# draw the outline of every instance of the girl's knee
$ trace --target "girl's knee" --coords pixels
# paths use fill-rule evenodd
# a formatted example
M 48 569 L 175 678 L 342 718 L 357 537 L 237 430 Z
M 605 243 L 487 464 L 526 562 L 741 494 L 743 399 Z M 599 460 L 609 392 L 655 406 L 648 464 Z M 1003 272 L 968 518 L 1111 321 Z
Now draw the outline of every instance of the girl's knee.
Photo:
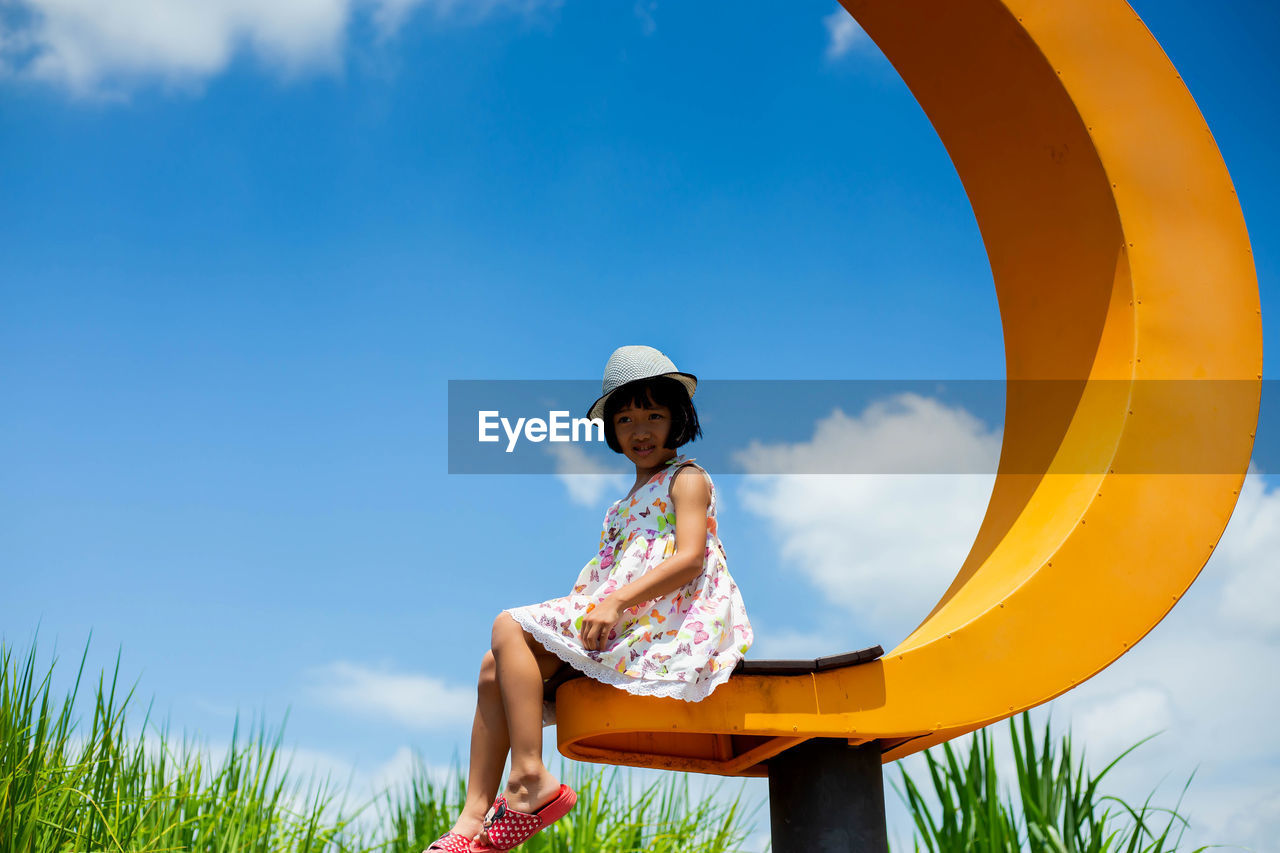
M 492 642 L 492 647 L 496 648 L 500 641 L 506 637 L 514 631 L 518 635 L 523 633 L 523 629 L 506 611 L 502 611 L 495 619 L 493 625 L 491 638 Z
M 482 687 L 497 684 L 496 667 L 496 661 L 492 650 L 487 650 L 483 656 L 479 676 L 479 683 Z

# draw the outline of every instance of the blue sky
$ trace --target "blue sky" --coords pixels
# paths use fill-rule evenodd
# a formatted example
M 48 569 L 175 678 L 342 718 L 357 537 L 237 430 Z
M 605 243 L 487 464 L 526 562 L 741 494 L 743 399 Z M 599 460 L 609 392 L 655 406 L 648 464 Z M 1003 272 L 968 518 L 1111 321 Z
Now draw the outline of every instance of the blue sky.
M 604 509 L 629 483 L 544 477 L 446 475 L 448 379 L 596 379 L 619 344 L 650 343 L 704 379 L 999 379 L 1004 369 L 996 298 L 973 214 L 939 140 L 892 68 L 858 32 L 835 27 L 834 2 L 741 5 L 641 3 L 308 0 L 279 4 L 120 2 L 111 21 L 94 4 L 17 0 L 0 8 L 0 387 L 4 390 L 0 626 L 6 643 L 26 646 L 35 630 L 70 670 L 92 629 L 91 669 L 123 650 L 122 670 L 178 727 L 225 740 L 235 709 L 289 719 L 288 738 L 317 765 L 393 777 L 410 747 L 440 765 L 467 746 L 476 670 L 498 610 L 559 595 L 591 555 Z M 1280 738 L 1261 734 L 1273 689 L 1228 684 L 1220 705 L 1198 705 L 1176 644 L 1202 630 L 1246 672 L 1276 671 L 1280 624 L 1255 606 L 1280 546 L 1280 497 L 1258 476 L 1193 594 L 1133 654 L 1063 701 L 1060 714 L 1105 744 L 1167 726 L 1171 743 L 1133 771 L 1136 789 L 1207 762 L 1186 800 L 1213 842 L 1252 843 L 1280 830 Z M 786 488 L 712 470 L 720 489 L 721 533 L 758 635 L 755 657 L 832 652 L 900 638 L 943 587 L 963 558 L 982 514 L 989 477 L 864 481 L 822 531 L 778 520 Z M 1257 262 L 1264 319 L 1275 304 L 1279 250 L 1276 158 L 1279 11 L 1265 3 L 1144 2 L 1133 4 L 1183 76 L 1212 129 L 1237 188 Z M 866 543 L 865 556 L 838 576 L 816 544 L 835 533 Z M 1191 739 L 1251 731 L 1250 743 L 1203 753 Z M 956 441 L 992 439 L 953 417 Z M 1275 335 L 1266 328 L 1264 376 L 1275 372 Z

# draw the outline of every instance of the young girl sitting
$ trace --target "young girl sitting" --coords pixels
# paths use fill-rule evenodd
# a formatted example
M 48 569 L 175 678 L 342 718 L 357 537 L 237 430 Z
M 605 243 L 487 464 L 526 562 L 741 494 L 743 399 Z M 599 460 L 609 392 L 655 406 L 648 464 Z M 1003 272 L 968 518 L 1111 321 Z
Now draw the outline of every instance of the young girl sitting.
M 636 485 L 606 512 L 598 553 L 583 567 L 568 596 L 505 610 L 494 621 L 491 648 L 481 664 L 466 804 L 454 827 L 426 850 L 465 853 L 511 849 L 569 812 L 577 794 L 549 773 L 542 760 L 542 727 L 555 723 L 554 703 L 543 701 L 543 684 L 563 665 L 634 694 L 700 701 L 726 680 L 754 640 L 740 592 L 729 572 L 717 528 L 714 485 L 706 471 L 676 450 L 702 434 L 691 400 L 697 377 L 679 372 L 666 356 L 649 346 L 626 346 L 614 351 L 606 366 L 601 397 L 592 406 L 587 417 L 602 418 L 608 447 L 635 463 Z M 491 805 L 509 750 L 512 762 L 505 790 Z M 688 466 L 703 476 L 677 476 Z

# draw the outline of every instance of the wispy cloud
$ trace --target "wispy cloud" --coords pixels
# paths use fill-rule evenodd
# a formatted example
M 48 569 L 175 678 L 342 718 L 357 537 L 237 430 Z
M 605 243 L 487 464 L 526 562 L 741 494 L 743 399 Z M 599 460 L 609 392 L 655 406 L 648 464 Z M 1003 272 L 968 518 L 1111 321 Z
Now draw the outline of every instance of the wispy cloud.
M 368 14 L 381 36 L 393 35 L 413 12 L 422 10 L 442 20 L 468 26 L 501 12 L 524 14 L 559 5 L 559 0 L 231 0 L 14 0 L 0 12 L 0 71 L 5 75 L 49 82 L 80 96 L 121 97 L 140 84 L 157 83 L 170 88 L 191 89 L 226 69 L 237 56 L 247 53 L 285 77 L 339 70 L 352 19 Z
M 657 5 L 656 0 L 637 0 L 634 7 L 634 14 L 640 20 L 643 32 L 646 36 L 651 35 L 656 31 L 656 21 L 655 16 Z
M 563 0 L 350 0 L 358 5 L 372 6 L 374 20 L 384 35 L 393 34 L 410 15 L 420 10 L 438 21 L 467 26 L 479 24 L 493 16 L 501 14 L 513 14 L 521 16 L 530 16 L 546 9 L 558 8 Z
M 626 484 L 625 476 L 611 471 L 595 459 L 585 453 L 580 445 L 570 442 L 548 443 L 546 450 L 554 457 L 556 476 L 566 488 L 571 502 L 577 505 L 598 508 L 606 496 L 615 492 L 621 494 Z
M 476 695 L 474 686 L 458 687 L 426 674 L 393 672 L 340 660 L 308 671 L 309 692 L 317 701 L 362 715 L 392 720 L 408 728 L 418 729 L 447 728 L 469 723 L 475 714 Z
M 837 7 L 834 11 L 822 19 L 828 34 L 826 57 L 830 60 L 838 59 L 859 46 L 871 43 L 861 27 L 843 7 Z
M 1194 823 L 1185 840 L 1192 846 L 1208 843 L 1250 844 L 1264 850 L 1280 832 L 1280 801 L 1273 782 L 1280 770 L 1280 737 L 1271 721 L 1280 699 L 1280 620 L 1274 607 L 1280 549 L 1280 490 L 1267 490 L 1257 470 L 1250 470 L 1228 528 L 1198 580 L 1174 610 L 1130 652 L 1094 678 L 1035 712 L 1040 719 L 1051 710 L 1059 724 L 1069 723 L 1095 770 L 1142 738 L 1161 730 L 1165 732 L 1130 755 L 1108 777 L 1109 791 L 1139 802 L 1164 780 L 1162 805 L 1172 805 L 1188 775 L 1200 767 L 1183 807 Z M 815 608 L 798 623 L 756 630 L 760 656 L 809 656 L 845 650 L 868 636 L 881 637 L 886 648 L 914 628 L 947 586 L 969 550 L 989 499 L 992 475 L 754 476 L 742 488 L 744 503 L 774 533 L 785 568 L 814 589 Z M 904 446 L 923 453 L 985 452 L 999 440 L 965 412 L 920 398 L 895 408 L 871 408 L 852 416 L 838 412 L 818 424 L 810 441 L 753 448 L 739 456 L 745 470 L 781 470 L 769 454 L 786 454 L 800 464 L 809 456 L 828 458 L 842 445 L 852 454 L 896 454 Z M 933 434 L 928 443 L 915 439 L 923 430 Z

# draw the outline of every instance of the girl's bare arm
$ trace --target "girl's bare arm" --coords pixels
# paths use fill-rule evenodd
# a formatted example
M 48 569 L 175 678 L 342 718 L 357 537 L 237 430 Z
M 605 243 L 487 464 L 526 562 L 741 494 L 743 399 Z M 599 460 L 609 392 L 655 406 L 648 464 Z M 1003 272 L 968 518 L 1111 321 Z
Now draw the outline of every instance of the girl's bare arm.
M 639 578 L 615 590 L 610 596 L 621 610 L 658 597 L 685 585 L 700 574 L 704 566 L 707 530 L 707 513 L 710 501 L 710 491 L 705 476 L 678 476 L 671 487 L 670 493 L 676 516 L 676 553 Z

